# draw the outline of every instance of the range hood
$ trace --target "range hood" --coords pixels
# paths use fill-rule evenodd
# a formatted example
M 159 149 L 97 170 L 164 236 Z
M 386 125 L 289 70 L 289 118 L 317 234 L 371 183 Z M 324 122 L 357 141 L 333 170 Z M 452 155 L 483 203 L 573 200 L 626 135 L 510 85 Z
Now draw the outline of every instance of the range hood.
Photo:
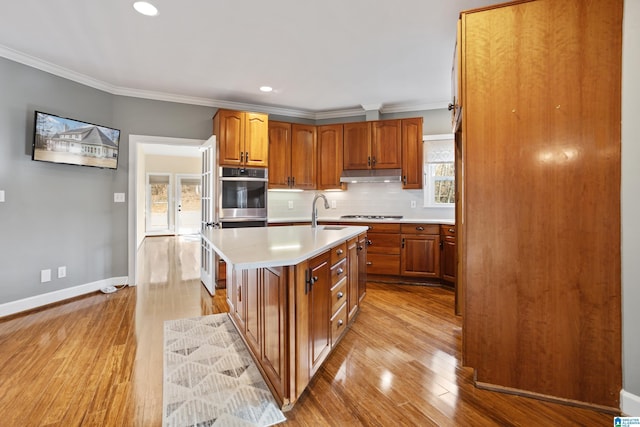
M 341 175 L 340 182 L 345 183 L 380 183 L 395 182 L 393 183 L 401 182 L 401 169 L 374 169 L 370 170 L 344 170 Z

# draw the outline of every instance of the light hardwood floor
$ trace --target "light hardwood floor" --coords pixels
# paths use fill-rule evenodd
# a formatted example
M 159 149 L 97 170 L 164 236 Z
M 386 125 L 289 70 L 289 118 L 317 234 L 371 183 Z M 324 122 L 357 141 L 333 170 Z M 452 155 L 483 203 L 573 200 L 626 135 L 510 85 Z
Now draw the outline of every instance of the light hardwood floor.
M 139 254 L 140 278 L 137 286 L 106 295 L 95 293 L 50 307 L 0 320 L 0 426 L 160 426 L 162 418 L 162 359 L 163 321 L 227 311 L 223 291 L 211 298 L 199 281 L 199 243 L 194 239 L 156 237 L 145 240 Z M 370 283 L 358 318 L 291 411 L 285 413 L 288 426 L 411 426 L 612 426 L 614 417 L 609 414 L 478 389 L 473 386 L 471 369 L 461 367 L 461 320 L 453 315 L 453 292 L 443 288 Z

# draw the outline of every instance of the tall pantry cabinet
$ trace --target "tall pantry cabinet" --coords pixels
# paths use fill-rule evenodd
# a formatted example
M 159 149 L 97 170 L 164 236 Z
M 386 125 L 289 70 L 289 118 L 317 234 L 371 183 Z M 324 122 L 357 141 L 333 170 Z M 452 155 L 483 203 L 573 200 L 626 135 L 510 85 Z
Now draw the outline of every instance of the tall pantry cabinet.
M 457 221 L 459 232 L 459 285 L 463 287 L 463 363 L 475 369 L 477 386 L 595 407 L 618 409 L 621 385 L 620 147 L 621 139 L 621 72 L 622 0 L 538 0 L 513 2 L 460 13 L 458 101 L 461 112 L 461 134 L 457 135 L 461 171 L 458 192 L 460 204 Z

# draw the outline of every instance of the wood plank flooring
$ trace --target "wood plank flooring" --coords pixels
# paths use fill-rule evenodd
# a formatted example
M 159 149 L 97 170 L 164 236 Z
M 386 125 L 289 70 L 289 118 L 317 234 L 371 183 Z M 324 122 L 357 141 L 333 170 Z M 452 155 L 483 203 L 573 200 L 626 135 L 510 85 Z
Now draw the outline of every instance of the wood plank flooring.
M 43 309 L 0 319 L 0 426 L 160 426 L 162 418 L 162 348 L 164 320 L 204 315 L 227 311 L 223 290 L 211 298 L 199 281 L 199 242 L 190 238 L 154 237 L 145 240 L 139 254 L 139 278 L 137 287 L 126 288 L 109 295 L 95 293 Z M 461 319 L 453 315 L 453 292 L 443 288 L 370 283 L 358 318 L 292 410 L 286 413 L 286 426 L 558 426 L 611 426 L 614 418 L 609 414 L 478 389 L 473 386 L 472 370 L 461 367 Z

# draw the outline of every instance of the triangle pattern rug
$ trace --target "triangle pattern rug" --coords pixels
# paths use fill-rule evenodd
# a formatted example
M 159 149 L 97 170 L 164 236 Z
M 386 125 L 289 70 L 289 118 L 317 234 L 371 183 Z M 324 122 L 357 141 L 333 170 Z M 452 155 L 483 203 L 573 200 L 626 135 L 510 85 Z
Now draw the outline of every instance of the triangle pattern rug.
M 163 423 L 164 427 L 203 426 L 270 426 L 286 420 L 255 364 L 244 343 L 227 314 L 223 313 L 194 318 L 166 321 L 164 325 L 164 372 L 163 395 Z

